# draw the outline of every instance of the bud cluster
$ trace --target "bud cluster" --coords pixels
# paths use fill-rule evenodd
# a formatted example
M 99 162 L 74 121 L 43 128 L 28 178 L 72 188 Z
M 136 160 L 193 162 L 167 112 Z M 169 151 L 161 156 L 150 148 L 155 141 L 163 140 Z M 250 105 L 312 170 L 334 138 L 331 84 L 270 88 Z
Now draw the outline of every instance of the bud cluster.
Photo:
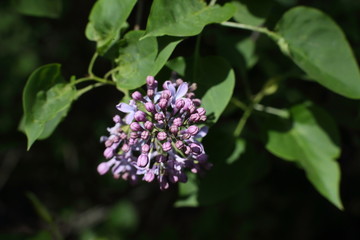
M 196 84 L 189 84 L 180 79 L 173 81 L 165 81 L 162 91 L 158 91 L 158 82 L 151 76 L 147 76 L 147 95 L 143 95 L 137 90 L 132 95 L 129 104 L 121 103 L 117 105 L 117 110 L 127 114 L 123 119 L 117 115 L 113 118 L 115 126 L 108 129 L 110 136 L 101 138 L 105 145 L 104 157 L 109 160 L 98 165 L 98 172 L 102 175 L 111 170 L 114 177 L 135 182 L 141 178 L 145 181 L 151 182 L 157 179 L 162 190 L 167 189 L 170 183 L 183 182 L 187 181 L 185 170 L 188 169 L 195 173 L 201 172 L 205 169 L 209 169 L 212 165 L 207 162 L 207 156 L 202 145 L 198 140 L 206 135 L 208 127 L 199 128 L 198 124 L 206 121 L 206 110 L 200 106 L 201 101 L 195 97 Z

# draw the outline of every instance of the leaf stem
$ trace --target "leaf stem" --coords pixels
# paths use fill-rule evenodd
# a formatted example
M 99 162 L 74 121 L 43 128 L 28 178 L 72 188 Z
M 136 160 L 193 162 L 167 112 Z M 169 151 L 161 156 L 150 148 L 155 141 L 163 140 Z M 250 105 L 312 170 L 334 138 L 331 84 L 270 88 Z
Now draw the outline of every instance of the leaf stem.
M 95 76 L 90 76 L 88 77 L 80 78 L 74 81 L 73 80 L 73 85 L 75 85 L 83 82 L 90 81 L 96 81 L 100 83 L 106 84 L 115 85 L 115 83 L 111 81 Z
M 232 103 L 237 107 L 245 111 L 247 110 L 248 106 L 246 104 L 234 97 L 232 97 L 231 100 Z
M 83 88 L 77 91 L 76 99 L 77 98 L 78 98 L 85 93 L 97 87 L 103 86 L 107 84 L 101 83 L 96 83 L 91 85 L 90 85 Z
M 268 28 L 262 27 L 254 26 L 246 24 L 237 23 L 233 22 L 222 22 L 221 25 L 229 27 L 237 28 L 241 29 L 250 30 L 266 34 L 268 36 L 273 39 L 273 40 L 278 41 L 281 39 L 281 36 L 274 32 L 267 29 Z
M 95 52 L 91 59 L 91 60 L 88 67 L 88 73 L 90 76 L 94 76 L 93 71 L 93 67 L 96 60 L 98 56 L 98 54 L 99 53 Z

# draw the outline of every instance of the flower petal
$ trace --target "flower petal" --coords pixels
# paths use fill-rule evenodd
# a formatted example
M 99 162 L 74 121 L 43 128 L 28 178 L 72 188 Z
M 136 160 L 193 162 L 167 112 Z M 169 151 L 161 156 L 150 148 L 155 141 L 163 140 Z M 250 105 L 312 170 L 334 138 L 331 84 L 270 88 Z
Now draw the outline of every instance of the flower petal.
M 175 100 L 176 100 L 184 96 L 188 91 L 188 84 L 186 83 L 182 83 L 178 88 L 176 93 L 175 96 Z
M 120 111 L 126 113 L 132 112 L 136 109 L 134 107 L 129 105 L 125 103 L 121 103 L 117 105 L 116 108 Z

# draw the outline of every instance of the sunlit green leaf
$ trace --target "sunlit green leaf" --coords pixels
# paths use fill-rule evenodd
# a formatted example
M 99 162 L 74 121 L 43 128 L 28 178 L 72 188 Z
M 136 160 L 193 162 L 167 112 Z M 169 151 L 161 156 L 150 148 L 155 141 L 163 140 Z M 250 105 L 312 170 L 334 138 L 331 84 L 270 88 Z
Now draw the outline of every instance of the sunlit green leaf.
M 296 7 L 287 11 L 277 25 L 277 32 L 281 35 L 282 39 L 279 43 L 284 51 L 288 53 L 295 63 L 307 73 L 310 77 L 329 89 L 348 98 L 360 99 L 360 71 L 351 49 L 342 31 L 336 23 L 327 15 L 319 10 L 308 7 Z
M 28 150 L 35 140 L 45 138 L 49 136 L 67 113 L 76 94 L 76 91 L 74 87 L 65 81 L 61 75 L 59 64 L 49 64 L 36 69 L 29 78 L 23 92 L 23 98 L 24 118 L 22 122 L 22 128 L 27 136 L 28 140 Z
M 339 164 L 334 160 L 340 156 L 340 149 L 338 145 L 338 137 L 337 128 L 331 117 L 327 115 L 324 111 L 319 108 L 309 104 L 303 104 L 292 107 L 290 110 L 293 121 L 291 124 L 285 120 L 278 121 L 272 120 L 270 126 L 274 126 L 268 130 L 268 141 L 265 147 L 275 155 L 285 160 L 297 162 L 305 171 L 309 180 L 320 193 L 336 206 L 341 209 L 343 209 L 339 194 L 340 172 Z
M 207 24 L 214 23 L 219 23 L 228 20 L 234 13 L 235 9 L 232 4 L 228 3 L 223 6 L 216 5 L 212 6 L 207 6 L 204 0 L 184 0 L 180 1 L 168 0 L 154 0 L 151 9 L 146 28 L 146 37 L 153 36 L 161 36 L 165 35 L 178 36 L 191 36 L 200 33 Z
M 137 0 L 98 0 L 93 7 L 89 17 L 89 22 L 86 28 L 85 34 L 88 39 L 97 42 L 97 49 L 100 54 L 104 54 L 119 38 L 121 28 L 126 26 L 126 20 L 130 14 Z
M 124 89 L 135 89 L 146 83 L 146 77 L 149 75 L 155 76 L 161 69 L 163 67 L 178 43 L 183 39 L 170 37 L 163 37 L 159 38 L 151 37 L 139 40 L 143 35 L 145 31 L 131 31 L 125 35 L 123 44 L 119 49 L 119 56 L 116 60 L 117 64 L 117 71 L 114 75 L 114 77 L 118 87 Z

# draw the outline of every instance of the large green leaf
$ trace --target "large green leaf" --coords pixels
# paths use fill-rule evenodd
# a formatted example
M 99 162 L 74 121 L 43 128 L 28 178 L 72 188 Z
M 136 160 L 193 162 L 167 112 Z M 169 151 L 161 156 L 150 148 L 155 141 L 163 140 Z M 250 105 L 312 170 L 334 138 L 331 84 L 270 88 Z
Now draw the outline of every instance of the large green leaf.
M 123 43 L 119 50 L 119 56 L 116 60 L 117 64 L 117 72 L 113 75 L 115 79 L 117 86 L 122 89 L 135 89 L 145 84 L 147 75 L 156 75 L 161 69 L 163 67 L 178 43 L 183 39 L 170 37 L 163 37 L 159 38 L 151 37 L 139 40 L 144 34 L 144 31 L 131 31 L 125 35 Z
M 62 1 L 60 0 L 12 0 L 12 2 L 17 11 L 23 14 L 33 16 L 40 17 L 57 18 L 60 16 L 62 9 Z
M 235 82 L 235 74 L 229 63 L 221 57 L 210 56 L 210 57 L 199 58 L 197 64 L 194 64 L 194 59 L 185 59 L 181 57 L 172 60 L 167 63 L 167 66 L 178 73 L 179 75 L 183 76 L 186 81 L 197 83 L 198 87 L 196 91 L 196 95 L 201 98 L 202 106 L 206 109 L 208 117 L 208 123 L 215 123 L 219 118 L 229 102 L 233 93 Z M 195 73 L 193 72 L 195 67 Z
M 278 121 L 272 119 L 271 123 L 271 127 L 268 132 L 268 141 L 265 147 L 275 155 L 285 160 L 296 162 L 306 171 L 307 177 L 318 191 L 338 208 L 343 209 L 339 194 L 340 171 L 338 163 L 334 160 L 340 155 L 340 149 L 338 145 L 338 138 L 337 127 L 329 115 L 321 109 L 310 104 L 303 104 L 292 107 L 290 110 L 293 122 L 289 124 L 286 120 Z
M 212 23 L 219 23 L 228 20 L 234 13 L 235 9 L 232 4 L 228 3 L 223 6 L 216 5 L 212 6 L 207 6 L 204 0 L 183 0 L 179 1 L 169 0 L 154 0 L 151 9 L 147 24 L 146 33 L 145 37 L 154 36 L 161 36 L 165 35 L 178 36 L 190 36 L 199 34 L 206 25 Z
M 284 15 L 277 25 L 277 31 L 281 36 L 281 44 L 283 49 L 288 52 L 293 61 L 311 77 L 322 85 L 335 92 L 349 98 L 360 99 L 360 74 L 359 69 L 351 49 L 342 31 L 339 27 L 329 16 L 318 10 L 307 7 L 295 7 L 284 14 Z
M 234 13 L 234 18 L 237 22 L 256 26 L 263 24 L 270 11 L 273 4 L 273 1 L 269 0 L 234 0 L 232 2 L 236 8 L 235 15 Z
M 28 140 L 28 150 L 35 140 L 45 138 L 49 136 L 67 113 L 76 95 L 76 89 L 70 84 L 64 81 L 60 71 L 60 64 L 48 64 L 37 69 L 32 73 L 27 82 L 23 92 L 23 100 L 24 116 L 21 127 L 27 136 Z
M 86 28 L 85 34 L 88 39 L 97 42 L 97 49 L 100 54 L 104 54 L 119 38 L 121 28 L 126 24 L 126 20 L 130 14 L 137 0 L 98 0 L 93 7 L 89 17 L 89 22 Z

